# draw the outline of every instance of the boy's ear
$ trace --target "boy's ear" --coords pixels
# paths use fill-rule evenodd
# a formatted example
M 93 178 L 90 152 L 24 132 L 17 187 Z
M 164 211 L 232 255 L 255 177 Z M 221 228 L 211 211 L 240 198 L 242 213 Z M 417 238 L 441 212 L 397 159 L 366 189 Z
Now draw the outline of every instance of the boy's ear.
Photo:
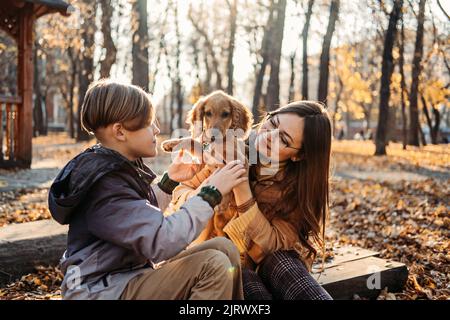
M 122 124 L 118 123 L 114 123 L 112 126 L 112 131 L 114 139 L 118 140 L 119 141 L 125 141 L 126 139 L 124 132 L 124 128 L 123 128 Z
M 200 136 L 203 130 L 203 126 L 204 108 L 206 103 L 206 99 L 204 98 L 200 98 L 194 105 L 187 115 L 186 123 L 190 126 L 189 130 L 194 138 Z

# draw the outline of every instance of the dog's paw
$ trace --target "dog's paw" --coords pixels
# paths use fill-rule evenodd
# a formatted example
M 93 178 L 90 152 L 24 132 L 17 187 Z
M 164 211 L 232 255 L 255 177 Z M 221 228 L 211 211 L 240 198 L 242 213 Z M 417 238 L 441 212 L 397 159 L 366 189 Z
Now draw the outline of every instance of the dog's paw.
M 202 157 L 202 147 L 201 143 L 190 137 L 184 137 L 186 138 L 172 139 L 166 140 L 161 143 L 161 147 L 164 151 L 169 153 L 178 151 L 182 149 L 183 149 L 188 152 L 192 155 L 199 158 L 200 160 Z
M 162 142 L 161 145 L 162 150 L 169 153 L 173 151 L 173 149 L 183 140 L 181 139 L 170 139 Z

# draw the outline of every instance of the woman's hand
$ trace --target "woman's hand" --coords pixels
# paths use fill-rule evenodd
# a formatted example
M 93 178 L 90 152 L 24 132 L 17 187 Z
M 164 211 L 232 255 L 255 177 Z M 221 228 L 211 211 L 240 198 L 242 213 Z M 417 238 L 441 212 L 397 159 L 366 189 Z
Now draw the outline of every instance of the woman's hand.
M 247 180 L 244 181 L 239 184 L 233 188 L 233 192 L 236 204 L 238 206 L 246 202 L 253 197 L 248 178 L 248 170 L 246 170 L 246 174 Z
M 186 151 L 186 154 L 182 148 L 178 153 L 174 160 L 168 168 L 167 172 L 170 179 L 179 182 L 190 180 L 197 173 L 200 168 L 201 164 L 195 162 L 193 158 Z M 187 156 L 187 159 L 183 158 Z
M 216 170 L 208 179 L 207 185 L 212 185 L 216 187 L 220 191 L 222 195 L 228 194 L 233 188 L 249 179 L 246 173 L 246 170 L 240 161 L 236 160 L 237 161 L 232 161 L 221 168 Z

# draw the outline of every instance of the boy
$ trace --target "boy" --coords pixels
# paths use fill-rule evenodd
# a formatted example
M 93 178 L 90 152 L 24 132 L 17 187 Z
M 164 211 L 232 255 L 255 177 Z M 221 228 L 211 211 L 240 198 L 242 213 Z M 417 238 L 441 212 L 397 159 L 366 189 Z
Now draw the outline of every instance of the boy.
M 156 153 L 156 135 L 160 132 L 154 123 L 154 111 L 148 95 L 140 88 L 107 80 L 100 80 L 89 87 L 82 106 L 81 119 L 83 128 L 95 135 L 99 143 L 83 152 L 70 161 L 57 176 L 49 191 L 49 208 L 53 218 L 62 224 L 69 224 L 68 242 L 67 249 L 61 260 L 61 269 L 65 275 L 61 287 L 63 299 L 243 299 L 239 254 L 232 242 L 224 238 L 218 238 L 191 249 L 183 251 L 202 231 L 213 214 L 213 209 L 232 188 L 247 179 L 242 165 L 236 161 L 230 163 L 215 173 L 197 195 L 188 201 L 176 214 L 166 217 L 161 213 L 170 201 L 172 191 L 179 182 L 192 178 L 195 172 L 195 165 L 181 163 L 181 152 L 157 185 L 151 185 L 156 176 L 142 161 L 142 157 L 154 157 Z

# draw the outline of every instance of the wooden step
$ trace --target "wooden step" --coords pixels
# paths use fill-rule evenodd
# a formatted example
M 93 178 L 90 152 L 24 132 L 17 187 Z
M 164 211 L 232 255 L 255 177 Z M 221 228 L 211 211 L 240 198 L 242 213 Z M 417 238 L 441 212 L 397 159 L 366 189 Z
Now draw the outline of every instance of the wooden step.
M 68 226 L 63 226 L 52 220 L 41 220 L 39 221 L 8 225 L 0 228 L 0 285 L 3 285 L 21 277 L 23 275 L 34 271 L 34 267 L 38 265 L 57 265 L 66 248 L 67 238 Z
M 313 277 L 328 291 L 333 298 L 338 300 L 347 299 L 352 299 L 357 295 L 362 298 L 371 299 L 376 298 L 379 294 L 381 290 L 387 287 L 389 292 L 400 292 L 406 283 L 408 275 L 408 271 L 406 265 L 402 263 L 378 258 L 379 253 L 374 251 L 356 247 L 342 247 L 334 249 L 335 258 L 325 264 L 322 272 L 320 263 L 314 264 L 312 272 Z

